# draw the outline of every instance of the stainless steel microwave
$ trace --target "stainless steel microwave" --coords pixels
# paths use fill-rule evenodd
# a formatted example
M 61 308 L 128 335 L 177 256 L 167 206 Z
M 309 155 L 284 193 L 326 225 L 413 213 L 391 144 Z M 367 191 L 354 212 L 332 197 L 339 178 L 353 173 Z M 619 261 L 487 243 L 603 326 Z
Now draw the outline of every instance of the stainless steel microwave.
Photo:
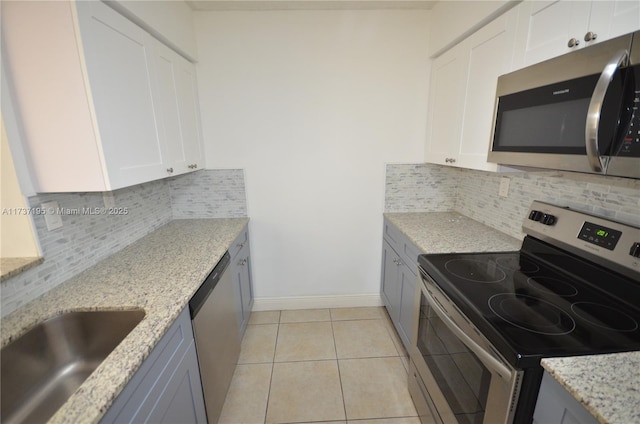
M 640 31 L 600 43 L 502 76 L 498 78 L 492 142 L 487 161 L 508 165 L 574 171 L 640 179 L 640 58 Z

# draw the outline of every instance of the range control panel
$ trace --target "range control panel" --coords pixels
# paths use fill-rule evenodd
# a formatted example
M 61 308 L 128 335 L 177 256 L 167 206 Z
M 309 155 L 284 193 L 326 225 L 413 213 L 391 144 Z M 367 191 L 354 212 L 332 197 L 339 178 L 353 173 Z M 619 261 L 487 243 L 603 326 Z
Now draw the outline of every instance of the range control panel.
M 523 231 L 527 234 L 587 258 L 595 262 L 636 278 L 640 281 L 640 228 L 585 213 L 565 207 L 534 201 L 523 224 Z
M 578 237 L 586 242 L 603 247 L 609 250 L 614 250 L 622 234 L 622 232 L 586 221 L 583 225 Z

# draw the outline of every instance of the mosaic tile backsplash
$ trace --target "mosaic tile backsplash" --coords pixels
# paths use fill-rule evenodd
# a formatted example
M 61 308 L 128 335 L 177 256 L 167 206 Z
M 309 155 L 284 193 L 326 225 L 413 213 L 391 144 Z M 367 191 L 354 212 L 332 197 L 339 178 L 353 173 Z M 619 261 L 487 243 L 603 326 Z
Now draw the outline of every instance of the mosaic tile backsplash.
M 166 180 L 155 181 L 119 190 L 113 192 L 116 206 L 128 210 L 124 215 L 91 215 L 81 211 L 104 207 L 103 193 L 64 193 L 38 194 L 28 199 L 30 205 L 35 207 L 50 201 L 57 201 L 59 207 L 70 213 L 62 216 L 63 227 L 48 232 L 43 216 L 34 216 L 35 230 L 45 259 L 43 264 L 2 282 L 0 286 L 2 317 L 26 303 L 123 248 L 173 219 L 210 217 L 215 218 L 246 216 L 243 170 L 200 170 L 200 171 Z M 189 213 L 189 206 L 194 209 Z
M 569 207 L 585 212 L 591 213 L 634 225 L 640 226 L 640 180 L 555 171 L 540 172 L 493 173 L 429 164 L 410 165 L 387 165 L 385 211 L 396 212 L 405 204 L 416 204 L 416 208 L 402 211 L 429 211 L 424 205 L 439 205 L 441 193 L 430 188 L 435 181 L 445 179 L 450 187 L 455 187 L 454 201 L 451 209 L 517 238 L 522 238 L 521 223 L 532 201 L 538 200 Z M 509 178 L 509 190 L 507 198 L 498 196 L 500 182 L 502 178 Z M 427 187 L 425 191 L 415 191 L 419 185 Z M 419 201 L 411 202 L 411 196 L 417 196 Z
M 35 227 L 45 258 L 44 263 L 0 284 L 3 316 L 173 219 L 238 217 L 247 216 L 243 170 L 202 170 L 195 173 L 114 191 L 116 205 L 128 209 L 127 215 L 114 216 L 71 214 L 63 216 L 63 227 L 49 232 L 42 216 L 34 216 Z M 529 172 L 500 174 L 427 164 L 395 164 L 386 166 L 385 212 L 456 211 L 517 238 L 523 237 L 519 227 L 532 200 L 540 200 L 562 205 L 640 226 L 640 181 L 627 179 L 563 172 Z M 58 193 L 54 194 L 40 194 L 29 198 L 30 206 L 39 206 L 42 202 L 57 201 L 60 207 L 71 210 L 103 207 L 102 193 Z M 497 196 L 502 177 L 509 178 L 510 185 L 508 197 Z
M 171 189 L 171 201 L 174 219 L 205 218 L 231 218 L 247 216 L 247 206 L 244 181 L 244 171 L 240 169 L 231 169 L 229 170 L 207 170 L 190 174 L 169 180 L 169 185 Z
M 418 165 L 387 165 L 386 172 L 385 201 L 385 212 L 430 212 L 451 211 L 455 208 L 458 178 L 454 168 L 439 166 L 427 166 L 420 164 Z

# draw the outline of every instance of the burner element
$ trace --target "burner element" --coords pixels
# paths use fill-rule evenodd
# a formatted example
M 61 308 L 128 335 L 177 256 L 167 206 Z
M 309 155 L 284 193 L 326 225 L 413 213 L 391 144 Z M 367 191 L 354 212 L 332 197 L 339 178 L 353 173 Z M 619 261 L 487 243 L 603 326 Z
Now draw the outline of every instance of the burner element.
M 479 261 L 464 259 L 453 259 L 446 262 L 445 265 L 446 270 L 456 277 L 469 281 L 485 283 L 494 283 L 502 281 L 507 277 L 504 271 L 498 267 L 495 261 Z
M 531 277 L 527 279 L 527 283 L 535 289 L 543 292 L 557 295 L 563 297 L 570 297 L 578 294 L 578 290 L 571 284 L 565 281 L 549 277 Z
M 631 332 L 638 329 L 638 322 L 633 318 L 620 310 L 601 304 L 590 302 L 577 302 L 571 305 L 571 310 L 580 318 L 598 327 L 608 330 L 623 332 Z
M 527 274 L 534 273 L 540 270 L 539 266 L 533 262 L 519 255 L 510 255 L 506 256 L 502 256 L 496 259 L 496 263 L 500 266 L 506 269 L 514 271 L 519 271 Z
M 488 300 L 489 307 L 498 317 L 511 324 L 519 328 L 535 333 L 547 335 L 562 335 L 570 333 L 575 329 L 576 325 L 571 316 L 556 306 L 544 300 L 532 296 L 517 294 L 503 293 L 494 295 Z

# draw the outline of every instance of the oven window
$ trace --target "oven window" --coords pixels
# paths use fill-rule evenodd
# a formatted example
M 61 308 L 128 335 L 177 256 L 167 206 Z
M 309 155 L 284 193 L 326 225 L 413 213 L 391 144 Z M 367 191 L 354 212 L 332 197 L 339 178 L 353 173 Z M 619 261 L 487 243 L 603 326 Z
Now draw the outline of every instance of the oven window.
M 451 332 L 430 307 L 424 295 L 421 295 L 421 302 L 417 346 L 436 382 L 460 424 L 481 424 L 484 417 L 491 377 L 490 373 L 473 353 Z

